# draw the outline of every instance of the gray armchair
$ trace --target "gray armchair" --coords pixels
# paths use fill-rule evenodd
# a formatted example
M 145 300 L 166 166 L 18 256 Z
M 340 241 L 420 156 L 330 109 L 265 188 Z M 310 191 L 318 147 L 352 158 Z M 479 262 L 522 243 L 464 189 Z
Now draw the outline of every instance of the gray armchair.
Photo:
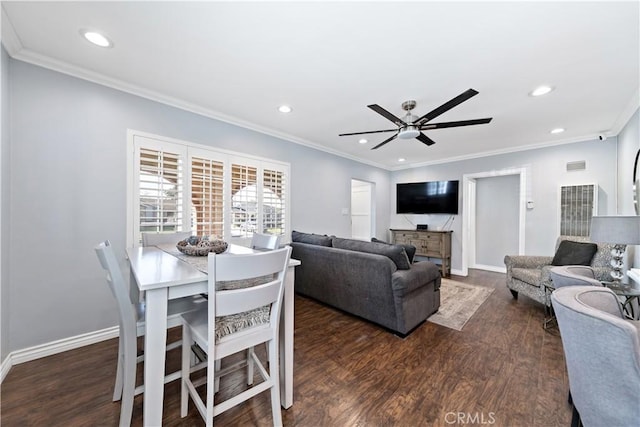
M 550 278 L 555 289 L 566 286 L 603 286 L 601 281 L 595 279 L 595 273 L 592 267 L 588 266 L 569 265 L 567 266 L 562 266 L 552 267 L 549 271 Z
M 545 296 L 545 286 L 550 284 L 550 277 L 549 272 L 552 267 L 553 256 L 506 255 L 504 259 L 507 271 L 506 284 L 515 299 L 522 294 L 544 305 L 549 304 Z M 593 270 L 595 279 L 601 281 L 611 281 L 610 273 L 612 269 L 610 263 L 612 259 L 611 251 L 615 245 L 599 243 L 595 254 L 592 259 L 590 266 Z M 563 240 L 568 240 L 578 242 L 589 242 L 588 237 L 576 236 L 560 236 L 556 243 L 556 251 Z
M 581 421 L 583 426 L 639 426 L 640 419 L 640 322 L 624 319 L 620 305 L 614 292 L 604 287 L 582 286 L 566 286 L 552 292 L 551 300 L 558 322 L 564 351 L 572 400 L 574 407 L 574 419 L 571 425 L 578 425 L 577 421 Z

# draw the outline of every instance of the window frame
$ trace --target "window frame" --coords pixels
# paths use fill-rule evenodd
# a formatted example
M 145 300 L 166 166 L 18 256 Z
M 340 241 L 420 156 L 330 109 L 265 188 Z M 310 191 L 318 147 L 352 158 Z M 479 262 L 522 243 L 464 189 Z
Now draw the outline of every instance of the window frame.
M 127 247 L 140 245 L 140 222 L 139 183 L 140 147 L 164 150 L 180 154 L 183 164 L 183 194 L 182 231 L 191 231 L 192 183 L 192 159 L 196 157 L 215 161 L 223 163 L 223 239 L 229 243 L 248 244 L 251 237 L 231 237 L 232 207 L 231 172 L 232 163 L 257 168 L 257 207 L 256 232 L 260 232 L 264 229 L 263 200 L 263 179 L 265 170 L 283 172 L 283 181 L 284 227 L 282 237 L 282 242 L 288 242 L 291 228 L 290 221 L 291 205 L 290 207 L 291 187 L 290 163 L 217 148 L 210 146 L 129 129 L 127 133 L 127 204 L 126 241 Z

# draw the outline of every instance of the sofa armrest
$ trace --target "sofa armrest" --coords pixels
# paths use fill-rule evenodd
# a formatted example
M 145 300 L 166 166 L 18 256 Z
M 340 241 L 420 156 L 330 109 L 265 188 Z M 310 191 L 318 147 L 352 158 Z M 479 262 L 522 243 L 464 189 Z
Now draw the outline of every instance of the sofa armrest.
M 516 255 L 505 255 L 504 262 L 508 271 L 512 268 L 540 268 L 544 266 L 550 265 L 553 259 L 553 256 L 538 256 Z
M 410 270 L 398 270 L 392 274 L 392 286 L 394 294 L 398 296 L 402 296 L 411 292 L 437 279 L 436 288 L 439 288 L 440 280 L 440 272 L 438 268 L 434 263 L 427 261 L 420 261 L 422 262 L 412 263 Z

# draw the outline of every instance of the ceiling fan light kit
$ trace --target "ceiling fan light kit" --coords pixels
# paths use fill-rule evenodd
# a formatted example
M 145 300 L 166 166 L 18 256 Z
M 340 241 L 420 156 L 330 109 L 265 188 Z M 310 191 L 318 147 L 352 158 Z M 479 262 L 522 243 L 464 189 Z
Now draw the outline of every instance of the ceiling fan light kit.
M 488 118 L 449 122 L 433 123 L 427 123 L 435 118 L 479 93 L 473 89 L 470 89 L 461 94 L 419 118 L 410 112 L 416 107 L 416 100 L 409 100 L 402 103 L 402 109 L 407 112 L 402 119 L 399 118 L 385 109 L 376 104 L 367 105 L 369 108 L 391 121 L 397 126 L 397 129 L 389 129 L 349 133 L 340 134 L 339 136 L 350 136 L 374 133 L 397 132 L 371 149 L 376 149 L 397 138 L 404 139 L 416 139 L 428 146 L 436 143 L 422 132 L 426 130 L 484 124 L 489 123 L 493 118 Z

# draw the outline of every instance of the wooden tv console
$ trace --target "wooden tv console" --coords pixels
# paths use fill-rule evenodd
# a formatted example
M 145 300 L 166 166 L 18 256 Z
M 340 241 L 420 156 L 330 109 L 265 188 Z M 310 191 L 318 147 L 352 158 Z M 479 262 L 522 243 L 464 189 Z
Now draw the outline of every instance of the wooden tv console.
M 452 231 L 409 230 L 397 229 L 391 229 L 393 244 L 399 243 L 412 245 L 416 247 L 416 255 L 432 258 L 436 258 L 441 260 L 440 270 L 443 277 L 450 277 L 451 273 L 451 237 Z

